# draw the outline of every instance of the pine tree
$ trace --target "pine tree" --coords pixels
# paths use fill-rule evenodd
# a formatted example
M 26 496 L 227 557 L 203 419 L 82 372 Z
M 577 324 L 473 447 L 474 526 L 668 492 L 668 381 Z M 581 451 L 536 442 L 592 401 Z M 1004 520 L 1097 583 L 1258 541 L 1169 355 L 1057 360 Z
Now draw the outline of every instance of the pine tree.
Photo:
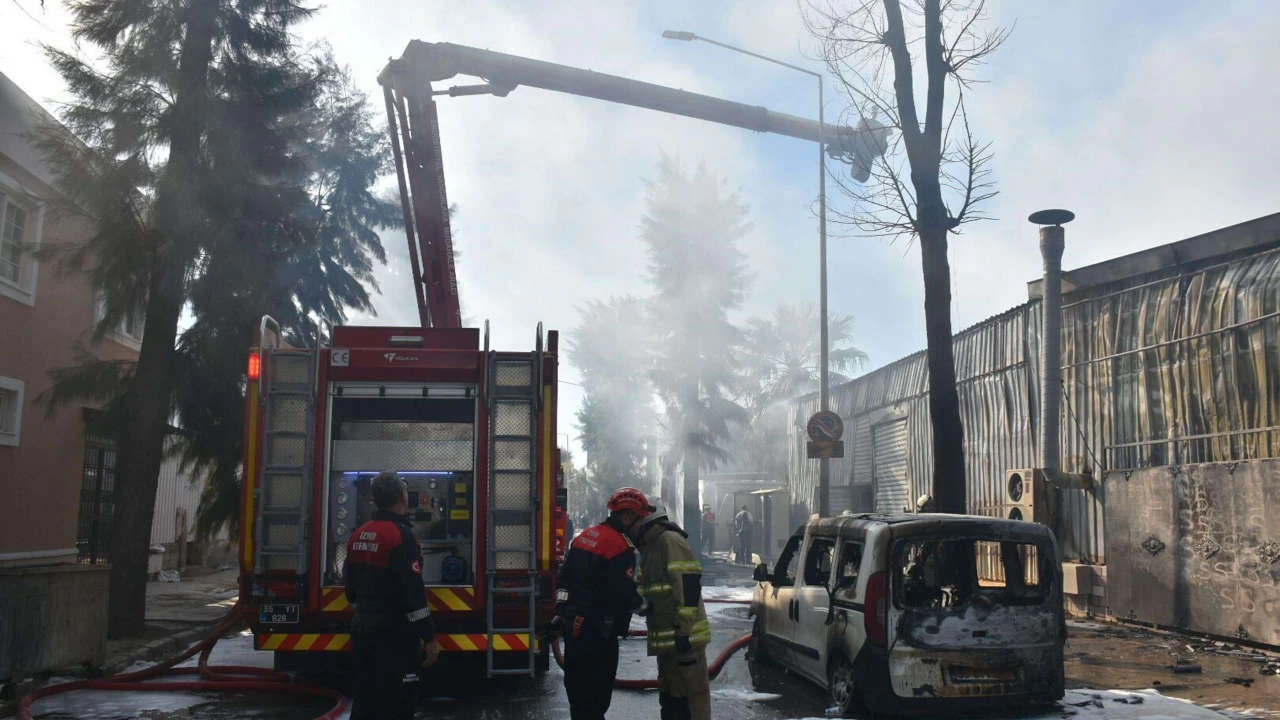
M 303 55 L 293 44 L 291 30 L 312 11 L 288 0 L 76 0 L 71 3 L 75 38 L 103 55 L 100 67 L 53 48 L 48 53 L 77 100 L 63 113 L 70 134 L 50 129 L 43 142 L 69 204 L 63 209 L 89 217 L 97 231 L 83 248 L 51 248 L 65 270 L 85 269 L 105 297 L 105 315 L 96 330 L 100 337 L 126 314 L 145 304 L 145 328 L 138 362 L 125 375 L 114 400 L 118 456 L 108 628 L 113 637 L 141 632 L 145 610 L 146 563 L 157 478 L 175 401 L 188 412 L 193 438 L 217 438 L 190 455 L 195 461 L 215 457 L 222 488 L 231 476 L 235 426 L 242 411 L 235 401 L 252 316 L 278 312 L 308 332 L 318 320 L 341 317 L 341 307 L 368 307 L 363 287 L 382 251 L 373 227 L 394 218 L 393 209 L 368 193 L 368 183 L 386 161 L 379 153 L 344 148 L 346 139 L 372 136 L 367 117 L 328 57 Z M 179 319 L 185 309 L 195 313 L 195 324 L 179 337 Z M 77 374 L 105 373 L 88 358 Z
M 734 402 L 739 376 L 736 357 L 741 339 L 740 330 L 730 322 L 729 313 L 741 306 L 748 281 L 744 257 L 737 244 L 748 229 L 747 210 L 735 193 L 724 191 L 719 180 L 703 166 L 688 174 L 666 155 L 659 164 L 659 180 L 650 186 L 647 213 L 642 222 L 642 239 L 648 247 L 648 280 L 653 294 L 650 301 L 650 319 L 654 340 L 654 385 L 664 404 L 664 420 L 671 457 L 680 457 L 684 479 L 683 522 L 693 547 L 700 547 L 700 471 L 714 469 L 727 457 L 721 445 L 730 437 L 732 425 L 746 420 L 746 411 Z

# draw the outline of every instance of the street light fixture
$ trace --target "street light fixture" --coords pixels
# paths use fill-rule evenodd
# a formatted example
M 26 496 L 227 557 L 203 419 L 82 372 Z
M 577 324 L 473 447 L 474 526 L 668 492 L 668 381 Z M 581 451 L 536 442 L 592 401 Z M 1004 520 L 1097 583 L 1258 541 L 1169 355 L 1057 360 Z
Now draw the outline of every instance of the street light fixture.
M 829 411 L 829 343 L 827 283 L 827 242 L 825 180 L 825 154 L 824 89 L 823 76 L 819 73 L 731 45 L 713 40 L 686 31 L 664 30 L 663 38 L 684 41 L 698 40 L 759 59 L 815 77 L 818 83 L 818 113 L 819 135 L 818 149 L 819 165 L 819 219 L 820 309 L 820 359 L 819 378 L 820 410 Z M 829 504 L 830 467 L 828 458 L 820 458 L 817 510 L 823 516 L 829 515 Z

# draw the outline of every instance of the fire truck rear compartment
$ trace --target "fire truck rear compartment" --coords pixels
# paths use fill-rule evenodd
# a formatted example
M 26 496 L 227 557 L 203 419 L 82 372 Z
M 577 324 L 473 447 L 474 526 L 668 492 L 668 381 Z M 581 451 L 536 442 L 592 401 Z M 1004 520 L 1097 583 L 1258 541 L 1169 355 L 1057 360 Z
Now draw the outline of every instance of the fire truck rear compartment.
M 414 533 L 423 549 L 423 581 L 428 586 L 472 586 L 475 582 L 475 394 L 472 386 L 405 384 L 373 386 L 335 382 L 330 407 L 332 412 L 328 482 L 329 508 L 326 584 L 341 584 L 347 541 L 353 529 L 372 517 L 374 508 L 369 491 L 370 481 L 382 470 L 396 470 L 408 486 L 409 510 Z

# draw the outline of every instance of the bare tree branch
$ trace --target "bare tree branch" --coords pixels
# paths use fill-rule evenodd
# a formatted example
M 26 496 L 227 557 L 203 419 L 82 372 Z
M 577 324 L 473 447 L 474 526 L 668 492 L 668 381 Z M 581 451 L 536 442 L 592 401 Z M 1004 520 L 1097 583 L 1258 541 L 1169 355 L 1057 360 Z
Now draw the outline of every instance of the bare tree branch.
M 898 0 L 883 0 L 887 19 L 887 31 L 885 36 L 894 67 L 894 85 L 901 130 L 905 138 L 908 157 L 914 154 L 919 144 L 920 130 L 914 95 L 911 58 L 906 42 L 900 5 Z M 915 165 L 916 158 L 911 158 Z

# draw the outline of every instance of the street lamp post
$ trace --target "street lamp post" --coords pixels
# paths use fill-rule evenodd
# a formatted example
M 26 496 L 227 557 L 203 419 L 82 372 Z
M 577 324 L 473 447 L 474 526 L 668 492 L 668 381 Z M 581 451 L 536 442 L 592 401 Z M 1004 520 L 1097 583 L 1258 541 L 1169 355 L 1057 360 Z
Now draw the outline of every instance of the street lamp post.
M 829 411 L 829 344 L 827 282 L 827 240 L 825 182 L 825 157 L 824 86 L 822 74 L 750 51 L 703 37 L 690 32 L 667 30 L 662 33 L 664 38 L 683 41 L 701 41 L 778 65 L 815 77 L 818 84 L 818 121 L 820 132 L 818 147 L 819 171 L 819 284 L 820 342 L 819 392 L 820 410 Z M 817 509 L 822 516 L 829 514 L 829 493 L 830 467 L 828 458 L 820 458 Z

